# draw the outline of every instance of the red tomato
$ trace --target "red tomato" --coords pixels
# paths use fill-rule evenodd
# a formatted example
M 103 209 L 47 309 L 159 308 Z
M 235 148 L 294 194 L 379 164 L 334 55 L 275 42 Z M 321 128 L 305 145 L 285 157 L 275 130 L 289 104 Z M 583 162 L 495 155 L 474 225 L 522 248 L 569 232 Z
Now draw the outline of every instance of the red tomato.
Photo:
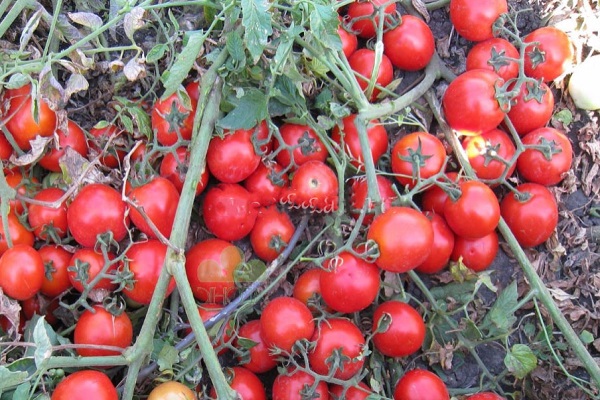
M 434 185 L 425 190 L 422 197 L 422 209 L 425 211 L 430 211 L 442 216 L 446 200 L 449 197 L 446 191 L 438 185 Z M 457 183 L 462 180 L 456 172 L 446 172 L 444 179 L 440 179 L 439 181 L 447 183 Z
M 384 317 L 391 320 L 386 330 L 373 334 L 373 343 L 378 350 L 383 354 L 390 357 L 404 357 L 412 354 L 420 349 L 425 338 L 426 328 L 422 316 L 411 306 L 403 302 L 392 300 L 380 304 L 375 310 L 373 317 L 373 330 L 380 326 Z
M 55 208 L 45 206 L 37 204 L 30 204 L 29 207 L 28 219 L 30 227 L 33 229 L 36 237 L 42 240 L 50 238 L 57 240 L 66 236 L 68 227 L 67 218 L 67 207 L 64 201 Z M 39 191 L 34 197 L 34 201 L 47 202 L 51 203 L 59 200 L 65 193 L 62 189 L 50 187 Z
M 495 231 L 494 231 L 489 234 L 480 238 L 472 239 L 468 239 L 458 236 L 455 237 L 454 247 L 450 258 L 454 261 L 458 261 L 461 257 L 464 265 L 468 268 L 476 272 L 482 271 L 488 268 L 493 262 L 497 254 L 499 247 L 498 236 Z
M 17 194 L 23 197 L 32 198 L 37 188 L 38 180 L 34 177 L 25 177 L 17 168 L 14 169 L 5 169 L 4 172 L 6 183 L 12 188 L 16 190 Z M 9 201 L 10 210 L 16 214 L 21 215 L 25 209 L 25 204 L 22 200 L 14 198 Z
M 320 278 L 322 271 L 321 267 L 311 269 L 307 270 L 298 277 L 294 285 L 293 293 L 293 297 L 299 300 L 309 307 L 312 311 L 314 309 L 310 304 L 309 300 L 321 295 L 320 282 Z
M 261 336 L 263 340 L 268 347 L 276 347 L 291 354 L 293 345 L 299 340 L 304 339 L 310 340 L 315 330 L 315 325 L 312 314 L 306 305 L 299 300 L 291 297 L 277 297 L 269 302 L 264 308 L 260 318 L 261 330 Z
M 44 316 L 46 321 L 51 325 L 54 326 L 58 323 L 58 320 L 54 313 L 60 306 L 58 298 L 51 300 L 39 294 L 34 295 L 34 296 L 20 302 L 24 316 L 29 322 L 35 315 Z
M 413 188 L 418 182 L 417 178 L 426 179 L 440 172 L 444 165 L 446 154 L 445 147 L 437 137 L 426 132 L 414 132 L 406 135 L 399 139 L 394 146 L 391 153 L 392 171 L 394 172 L 396 180 L 404 187 Z
M 228 325 L 223 328 L 221 323 L 217 324 L 208 332 L 214 349 L 220 348 L 216 355 L 223 355 L 228 349 L 223 345 L 230 342 L 233 333 L 231 329 L 231 322 L 227 322 Z M 223 308 L 223 304 L 211 303 L 201 303 L 198 307 L 199 316 L 204 323 L 219 314 Z M 186 329 L 186 333 L 188 334 L 192 332 L 191 327 Z
M 81 315 L 75 326 L 73 341 L 75 345 L 99 345 L 116 347 L 124 349 L 131 345 L 133 337 L 133 328 L 129 316 L 125 313 L 115 316 L 109 312 L 101 305 L 94 305 L 92 311 L 86 309 Z M 122 351 L 95 348 L 77 347 L 77 352 L 81 357 L 120 355 Z
M 196 400 L 197 398 L 196 394 L 189 388 L 185 385 L 179 382 L 175 381 L 168 381 L 160 384 L 153 389 L 148 396 L 147 400 Z
M 450 0 L 450 19 L 456 30 L 461 36 L 469 40 L 477 42 L 493 38 L 492 25 L 498 19 L 500 15 L 508 12 L 507 0 Z
M 343 146 L 344 151 L 350 158 L 350 163 L 360 171 L 364 169 L 364 160 L 359 138 L 358 130 L 355 124 L 357 114 L 352 114 L 343 118 L 340 125 L 336 125 L 332 132 L 332 139 L 341 147 Z M 373 120 L 366 126 L 366 132 L 369 144 L 369 149 L 374 163 L 377 164 L 381 156 L 387 151 L 388 145 L 388 135 L 383 125 L 379 124 L 377 120 Z
M 419 369 L 415 369 L 405 373 L 396 385 L 394 393 L 394 400 L 449 400 L 450 398 L 447 388 L 443 381 L 435 374 L 426 370 Z
M 102 184 L 94 183 L 83 187 L 75 197 L 69 206 L 67 212 L 68 227 L 74 239 L 81 245 L 85 247 L 95 247 L 97 240 L 97 236 L 111 231 L 113 240 L 118 242 L 124 239 L 128 232 L 129 218 L 126 214 L 126 203 L 122 200 L 121 195 L 118 191 L 109 186 Z
M 519 66 L 516 61 L 500 59 L 500 57 L 510 58 L 515 60 L 519 59 L 519 51 L 507 40 L 500 38 L 491 38 L 476 44 L 468 53 L 466 61 L 466 70 L 481 69 L 486 69 L 495 72 L 505 81 L 518 77 Z
M 425 68 L 430 61 L 434 53 L 435 47 L 435 42 L 433 34 L 430 28 L 424 21 L 417 17 L 408 15 L 402 15 L 400 24 L 393 29 L 387 31 L 383 34 L 384 54 L 387 55 L 394 67 L 407 71 L 416 71 Z
M 544 82 L 535 83 L 527 82 L 522 85 L 519 93 L 515 98 L 510 110 L 507 114 L 513 126 L 518 134 L 522 136 L 538 128 L 544 127 L 550 121 L 554 107 L 554 97 L 549 87 Z
M 505 398 L 491 392 L 479 392 L 481 393 L 474 394 L 470 396 L 468 396 L 466 400 L 505 400 Z
M 200 79 L 195 80 L 189 83 L 185 86 L 185 89 L 187 93 L 192 100 L 197 102 L 199 99 L 200 95 L 199 91 L 200 87 Z
M 448 264 L 454 245 L 455 238 L 454 234 L 447 224 L 442 216 L 434 213 L 427 212 L 426 215 L 431 221 L 434 234 L 433 239 L 433 245 L 432 250 L 426 260 L 416 268 L 417 272 L 429 274 L 434 274 L 440 271 Z
M 449 226 L 456 234 L 465 238 L 479 238 L 487 235 L 496 229 L 500 218 L 500 207 L 497 199 L 494 193 L 488 186 L 481 182 L 477 181 L 467 181 L 459 183 L 461 195 L 456 199 L 447 198 L 444 208 L 444 216 Z
M 90 370 L 80 370 L 69 375 L 58 384 L 51 396 L 51 400 L 89 400 L 92 393 L 94 400 L 118 400 L 118 392 L 106 374 L 98 371 Z
M 57 122 L 56 114 L 41 97 L 37 97 L 37 123 L 36 117 L 33 112 L 33 99 L 31 93 L 31 85 L 26 85 L 16 89 L 9 89 L 4 92 L 2 100 L 7 106 L 2 121 L 6 128 L 11 134 L 19 148 L 27 152 L 31 147 L 30 141 L 39 136 L 47 137 L 53 135 L 56 128 Z
M 257 168 L 261 159 L 261 155 L 256 153 L 257 141 L 262 140 L 268 140 L 269 134 L 267 123 L 264 121 L 255 128 L 247 130 L 241 129 L 231 132 L 225 132 L 222 138 L 217 136 L 213 137 L 210 142 L 207 153 L 206 158 L 207 165 L 212 175 L 221 182 L 226 183 L 237 183 L 242 181 L 251 175 Z
M 123 131 L 118 128 L 114 125 L 110 125 L 94 127 L 89 131 L 90 135 L 97 139 L 95 140 L 97 141 L 91 142 L 88 150 L 92 151 L 94 157 L 98 154 L 103 152 L 110 137 L 117 136 L 123 136 Z M 107 167 L 112 168 L 118 168 L 121 164 L 126 154 L 122 147 L 117 144 L 123 138 L 117 138 L 112 140 L 105 153 L 100 157 L 100 162 Z
M 223 183 L 209 189 L 205 196 L 202 211 L 206 226 L 217 238 L 230 241 L 240 240 L 249 234 L 254 226 L 258 212 L 258 204 L 247 190 L 238 184 L 227 184 Z
M 123 292 L 127 297 L 141 304 L 149 305 L 164 264 L 167 250 L 167 246 L 157 240 L 147 240 L 149 241 L 135 243 L 130 246 L 126 253 L 126 260 L 129 270 L 133 273 L 134 285 L 130 288 L 126 287 Z M 171 294 L 175 287 L 175 280 L 171 278 L 169 285 L 165 294 L 166 297 Z
M 325 147 L 314 130 L 307 125 L 302 125 L 289 123 L 285 123 L 279 129 L 280 134 L 283 141 L 281 144 L 275 137 L 274 139 L 273 148 L 276 155 L 276 160 L 283 168 L 287 168 L 291 163 L 297 167 L 309 161 L 316 160 L 324 162 L 328 154 Z
M 285 188 L 282 193 L 281 202 L 295 208 L 310 209 L 318 211 L 329 212 L 337 210 L 338 204 L 338 182 L 336 174 L 327 165 L 320 161 L 309 161 L 299 167 L 292 177 L 290 188 Z
M 279 211 L 274 205 L 270 207 L 259 210 L 257 218 L 253 228 L 250 234 L 250 242 L 256 256 L 266 262 L 274 261 L 285 248 L 289 242 L 295 230 L 295 227 L 287 213 L 283 211 Z
M 170 180 L 159 176 L 154 178 L 144 185 L 134 188 L 128 193 L 128 197 L 143 210 L 147 217 L 155 226 L 161 234 L 167 238 L 170 236 L 176 213 L 179 202 L 179 193 Z M 132 206 L 130 209 L 130 217 L 133 224 L 141 231 L 151 238 L 157 238 L 157 235 L 146 221 L 141 213 Z
M 348 319 L 340 318 L 330 318 L 322 321 L 312 337 L 311 341 L 315 342 L 315 346 L 308 356 L 310 366 L 313 371 L 319 374 L 328 376 L 332 371 L 331 368 L 330 359 L 337 352 L 343 359 L 342 365 L 332 374 L 335 379 L 348 380 L 360 372 L 363 366 L 365 359 L 360 357 L 365 346 L 365 339 L 361 331 L 353 322 Z
M 503 80 L 495 73 L 488 70 L 477 69 L 468 71 L 458 76 L 448 87 L 443 97 L 442 104 L 446 119 L 451 128 L 466 136 L 472 136 L 496 128 L 503 119 L 505 115 L 496 97 L 495 85 L 503 84 Z
M 499 179 L 507 168 L 506 164 L 494 157 L 500 157 L 507 162 L 511 161 L 516 151 L 516 148 L 511 138 L 504 132 L 498 129 L 492 129 L 481 134 L 481 135 L 466 137 L 462 144 L 470 163 L 478 178 L 485 180 L 492 180 Z M 514 171 L 516 166 L 513 162 L 505 177 L 510 177 Z
M 411 208 L 405 207 L 391 207 L 383 213 L 375 217 L 367 233 L 367 238 L 376 242 L 378 246 L 380 255 L 375 262 L 382 269 L 392 272 L 406 272 L 415 268 L 426 260 L 430 253 L 433 243 L 433 229 L 429 220 L 421 213 Z M 402 253 L 402 257 L 397 256 Z M 403 227 L 400 231 L 399 226 Z
M 40 292 L 49 297 L 55 297 L 72 287 L 69 277 L 68 269 L 72 254 L 62 247 L 54 245 L 46 245 L 39 248 L 38 252 L 41 257 L 44 264 L 45 270 L 44 278 Z
M 4 134 L 0 134 L 0 160 L 4 161 L 8 161 L 13 153 L 14 153 L 14 150 L 9 142 L 6 138 Z
M 501 203 L 501 210 L 502 216 L 520 244 L 524 247 L 534 247 L 546 241 L 553 234 L 558 222 L 558 206 L 553 194 L 544 186 L 534 183 L 526 183 L 519 185 L 516 189 L 522 194 L 527 194 L 528 199 L 519 199 L 515 194 L 511 193 L 504 197 Z
M 21 244 L 33 246 L 35 238 L 32 232 L 31 232 L 22 224 L 17 216 L 10 212 L 7 217 L 7 222 L 9 230 L 8 234 L 12 241 L 13 246 Z M 4 229 L 4 223 L 0 217 L 0 256 L 9 248 L 6 238 L 6 236 Z
M 536 129 L 524 136 L 522 140 L 523 144 L 527 146 L 549 146 L 546 150 L 542 151 L 534 148 L 529 148 L 519 155 L 517 162 L 517 169 L 520 175 L 527 181 L 541 184 L 546 186 L 555 185 L 562 181 L 566 173 L 570 170 L 572 162 L 572 146 L 568 138 L 561 132 L 553 128 L 548 127 Z
M 306 399 L 305 392 L 307 387 L 312 387 L 315 383 L 315 379 L 312 375 L 300 370 L 296 370 L 292 371 L 288 371 L 287 374 L 279 374 L 274 381 L 272 388 L 272 400 L 302 400 Z M 327 383 L 324 381 L 319 381 L 314 391 L 314 395 L 320 400 L 329 400 L 329 396 Z
M 251 371 L 243 367 L 236 367 L 228 368 L 225 373 L 230 379 L 229 383 L 232 389 L 236 391 L 241 400 L 261 400 L 266 399 L 266 394 L 264 386 L 260 379 Z M 217 398 L 216 390 L 213 387 L 210 394 L 212 398 Z
M 89 284 L 102 270 L 107 262 L 109 262 L 115 258 L 114 254 L 109 251 L 108 256 L 109 260 L 105 260 L 101 252 L 97 252 L 91 248 L 80 248 L 73 254 L 69 263 L 69 268 L 68 273 L 70 282 L 77 291 L 84 292 L 84 287 L 83 282 Z M 117 285 L 111 282 L 111 278 L 102 278 L 95 284 L 94 289 L 103 289 L 110 291 L 116 289 Z M 111 273 L 117 269 L 119 262 L 114 262 L 107 268 L 106 273 Z M 84 272 L 87 277 L 84 281 Z M 77 267 L 79 273 L 73 267 Z
M 242 357 L 238 356 L 238 361 L 242 366 L 255 373 L 260 374 L 268 371 L 274 368 L 277 364 L 276 359 L 271 355 L 268 347 L 265 343 L 261 336 L 261 325 L 259 320 L 252 320 L 239 327 L 234 345 L 239 349 L 248 349 L 247 357 Z M 248 348 L 248 345 L 253 346 Z M 249 341 L 254 343 L 247 343 Z
M 368 195 L 368 183 L 366 179 L 362 178 L 353 178 L 351 186 L 350 198 L 351 214 L 356 220 L 367 201 L 368 212 L 363 219 L 363 225 L 367 225 L 371 223 L 374 217 L 375 205 Z M 377 175 L 376 178 L 379 194 L 383 203 L 378 210 L 384 211 L 391 207 L 393 202 L 397 197 L 396 193 L 393 188 L 391 181 L 381 175 Z
M 0 258 L 0 287 L 6 295 L 16 300 L 25 300 L 35 295 L 40 289 L 42 285 L 44 276 L 44 264 L 39 252 L 29 245 L 17 244 L 5 251 Z
M 188 250 L 186 256 L 186 273 L 195 298 L 201 301 L 221 304 L 234 295 L 236 290 L 234 279 L 234 272 L 236 267 L 243 261 L 241 252 L 237 247 L 226 241 L 218 239 L 209 239 L 198 243 Z
M 289 184 L 289 180 L 287 174 L 283 172 L 283 168 L 275 162 L 260 163 L 257 169 L 244 181 L 243 185 L 255 198 L 259 202 L 261 206 L 268 206 L 276 203 L 280 200 L 283 189 Z
M 373 393 L 369 387 L 365 384 L 363 382 L 359 382 L 357 386 L 353 386 L 349 387 L 344 392 L 344 387 L 339 385 L 331 384 L 330 387 L 330 394 L 333 396 L 332 399 L 337 400 L 365 400 Z
M 358 44 L 358 40 L 356 35 L 347 30 L 342 21 L 340 16 L 340 24 L 337 30 L 339 36 L 342 43 L 342 51 L 345 57 L 349 58 L 353 52 L 357 50 Z
M 375 51 L 364 48 L 356 51 L 352 54 L 348 61 L 350 66 L 355 73 L 359 86 L 364 92 L 368 87 L 368 85 L 373 73 L 376 68 L 375 61 Z M 393 66 L 389 58 L 383 53 L 380 65 L 377 68 L 377 73 L 375 81 L 376 85 L 385 87 L 393 81 Z M 370 96 L 370 101 L 375 101 L 380 93 L 380 89 L 374 88 Z
M 175 150 L 175 154 L 170 152 L 165 155 L 160 166 L 160 175 L 173 183 L 180 194 L 182 190 L 185 178 L 187 175 L 189 164 L 189 150 L 185 147 L 180 147 Z M 208 184 L 209 176 L 208 168 L 204 168 L 200 176 L 200 179 L 196 188 L 196 196 L 203 192 L 207 185 Z
M 355 1 L 349 5 L 348 9 L 349 27 L 354 31 L 362 38 L 370 39 L 374 37 L 379 23 L 378 13 L 380 8 L 385 6 L 384 11 L 385 20 L 384 21 L 384 27 L 391 18 L 388 17 L 396 13 L 396 7 L 395 3 L 384 0 L 371 0 L 369 1 Z
M 366 261 L 348 252 L 343 252 L 335 257 L 325 261 L 324 268 L 320 275 L 320 289 L 323 299 L 327 305 L 337 312 L 346 313 L 351 313 L 360 311 L 370 306 L 377 297 L 380 286 L 380 269 L 374 264 Z M 360 296 L 355 295 L 360 292 Z
M 63 130 L 57 129 L 56 133 L 59 141 L 54 145 L 49 146 L 49 150 L 39 161 L 40 165 L 47 170 L 54 172 L 61 172 L 60 163 L 60 159 L 65 153 L 65 149 L 69 147 L 84 157 L 88 154 L 88 145 L 84 131 L 74 122 L 68 119 L 67 130 L 65 133 Z
M 564 73 L 572 63 L 573 55 L 573 47 L 568 36 L 560 30 L 554 27 L 541 27 L 527 35 L 523 40 L 526 44 L 531 42 L 532 46 L 528 47 L 525 56 L 525 74 L 530 77 L 537 79 L 542 79 L 546 82 L 553 81 Z
M 197 103 L 197 100 L 190 96 L 190 104 L 187 108 L 176 92 L 164 100 L 157 100 L 153 105 L 151 117 L 152 128 L 159 143 L 165 146 L 171 146 L 181 140 L 189 140 L 191 139 Z

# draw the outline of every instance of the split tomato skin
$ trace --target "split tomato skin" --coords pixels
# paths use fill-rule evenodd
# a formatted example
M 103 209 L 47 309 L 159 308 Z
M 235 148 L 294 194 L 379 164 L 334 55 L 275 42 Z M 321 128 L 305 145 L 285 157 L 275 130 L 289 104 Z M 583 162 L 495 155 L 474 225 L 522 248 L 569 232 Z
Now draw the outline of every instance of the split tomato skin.
M 399 25 L 383 34 L 384 53 L 395 67 L 407 71 L 417 71 L 425 68 L 430 61 L 435 51 L 435 42 L 433 34 L 428 25 L 421 19 L 412 15 L 407 14 L 401 16 L 401 21 Z
M 477 42 L 493 38 L 492 24 L 499 18 L 501 14 L 508 12 L 507 0 L 450 0 L 450 19 L 456 30 L 460 35 L 466 39 Z

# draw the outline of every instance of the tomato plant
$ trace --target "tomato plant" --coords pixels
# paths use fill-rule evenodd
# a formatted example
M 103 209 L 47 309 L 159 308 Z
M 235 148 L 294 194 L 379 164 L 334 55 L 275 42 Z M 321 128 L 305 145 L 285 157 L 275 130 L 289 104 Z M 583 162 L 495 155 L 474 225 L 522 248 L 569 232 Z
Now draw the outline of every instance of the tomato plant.
M 572 154 L 573 150 L 570 140 L 561 132 L 553 128 L 547 127 L 537 129 L 529 133 L 522 138 L 523 144 L 527 146 L 539 146 L 542 148 L 529 148 L 519 155 L 517 162 L 517 169 L 520 175 L 527 181 L 541 184 L 546 186 L 555 185 L 562 181 L 566 173 L 570 170 L 572 162 Z
M 505 39 L 499 38 L 491 38 L 478 43 L 472 47 L 467 56 L 466 63 L 466 70 L 481 69 L 485 69 L 490 70 L 496 73 L 505 81 L 518 77 L 519 64 L 515 61 L 519 59 L 519 52 L 514 45 Z
M 175 381 L 167 381 L 160 384 L 153 389 L 148 396 L 147 400 L 194 400 L 198 397 L 191 389 L 185 385 L 179 382 Z
M 499 18 L 501 14 L 508 12 L 507 0 L 450 0 L 450 19 L 456 30 L 462 37 L 475 42 L 479 42 L 493 37 L 492 24 Z
M 86 309 L 81 315 L 75 326 L 73 341 L 74 345 L 92 345 L 118 347 L 124 349 L 131 345 L 133 337 L 133 327 L 129 316 L 124 312 L 117 316 L 112 314 L 100 305 L 94 305 L 92 311 Z M 82 357 L 120 355 L 121 351 L 111 349 L 93 348 L 82 346 L 76 349 L 78 354 Z
M 275 162 L 269 162 L 267 163 L 260 163 L 258 167 L 243 183 L 244 187 L 253 195 L 258 203 L 262 206 L 268 206 L 279 202 L 284 187 L 290 183 L 287 174 L 283 172 L 283 168 Z
M 248 351 L 246 355 L 238 357 L 239 364 L 255 373 L 260 374 L 275 368 L 277 362 L 274 356 L 270 354 L 269 348 L 261 337 L 261 325 L 260 320 L 251 320 L 239 327 L 234 345 L 239 349 L 244 349 Z
M 93 370 L 87 370 L 85 369 L 74 372 L 65 378 L 57 385 L 52 394 L 51 400 L 89 400 L 92 393 L 95 400 L 118 400 L 118 392 L 108 376 L 105 373 Z
M 182 95 L 175 93 L 164 99 L 160 99 L 155 102 L 153 106 L 151 116 L 152 128 L 159 143 L 165 146 L 173 145 L 181 140 L 190 140 L 191 138 L 197 101 L 191 95 L 187 105 L 182 99 Z
M 391 166 L 397 181 L 404 187 L 413 188 L 417 183 L 419 178 L 426 179 L 440 172 L 445 163 L 446 152 L 443 143 L 436 137 L 426 132 L 415 132 L 406 135 L 399 139 L 394 146 L 391 152 L 391 157 L 392 161 Z
M 310 126 L 306 125 L 290 123 L 285 123 L 278 128 L 281 136 L 281 142 L 274 136 L 273 150 L 276 155 L 275 158 L 278 164 L 285 168 L 291 165 L 297 167 L 307 162 L 316 160 L 324 162 L 327 157 L 327 151 L 325 147 L 314 130 Z
M 510 110 L 507 115 L 516 131 L 521 137 L 534 130 L 543 127 L 549 122 L 553 112 L 554 106 L 554 97 L 550 89 L 545 83 L 541 82 L 534 83 L 530 82 L 526 82 L 521 88 L 517 96 L 513 99 L 513 103 Z
M 389 20 L 389 16 L 393 15 L 396 11 L 396 5 L 385 0 L 374 0 L 370 1 L 355 1 L 351 3 L 348 8 L 347 14 L 349 21 L 350 28 L 357 33 L 359 37 L 368 39 L 374 37 L 376 33 L 376 29 L 379 23 L 378 13 L 380 8 L 384 7 L 383 13 L 385 17 L 384 24 Z
M 404 357 L 412 354 L 420 349 L 425 338 L 426 328 L 422 316 L 411 306 L 401 301 L 391 300 L 379 304 L 375 310 L 373 316 L 373 328 L 374 330 L 381 325 L 382 331 L 377 331 L 373 336 L 373 343 L 377 349 L 383 354 L 390 357 Z M 382 323 L 385 317 L 387 323 Z
M 363 219 L 363 224 L 366 225 L 370 224 L 374 216 L 375 206 L 374 202 L 369 198 L 368 191 L 368 181 L 360 176 L 359 178 L 354 178 L 350 187 L 350 198 L 351 214 L 356 220 L 364 206 L 367 204 L 367 213 Z M 376 178 L 377 186 L 382 203 L 381 210 L 384 211 L 392 206 L 392 203 L 397 197 L 396 193 L 393 188 L 391 181 L 381 175 L 377 175 Z
M 364 169 L 364 160 L 359 138 L 358 128 L 356 126 L 356 114 L 352 114 L 343 118 L 340 125 L 336 125 L 332 132 L 332 138 L 343 150 L 350 158 L 350 163 L 359 170 Z M 369 149 L 374 163 L 377 164 L 381 156 L 387 151 L 388 145 L 388 136 L 384 126 L 379 123 L 375 120 L 371 120 L 366 128 L 366 132 L 369 144 Z
M 400 24 L 394 28 L 385 32 L 383 36 L 384 52 L 396 68 L 408 71 L 416 71 L 425 68 L 430 61 L 434 53 L 435 47 L 435 42 L 433 34 L 428 25 L 423 20 L 411 15 L 407 14 L 401 16 Z
M 73 254 L 69 263 L 68 273 L 70 282 L 77 291 L 84 292 L 84 283 L 88 284 L 100 274 L 106 263 L 111 263 L 104 272 L 108 274 L 114 272 L 118 267 L 119 262 L 111 262 L 116 256 L 111 252 L 107 252 L 108 260 L 105 260 L 101 252 L 96 251 L 92 248 L 79 248 Z M 111 278 L 105 277 L 97 281 L 93 289 L 103 289 L 111 291 L 117 288 L 116 284 L 111 282 Z
M 282 193 L 281 202 L 296 208 L 309 209 L 313 209 L 319 211 L 330 212 L 336 210 L 338 206 L 338 180 L 334 172 L 327 165 L 320 161 L 309 161 L 298 168 L 295 172 L 291 180 L 290 187 L 284 189 Z
M 29 245 L 21 244 L 17 244 L 5 251 L 0 258 L 0 287 L 5 294 L 16 300 L 25 300 L 35 295 L 42 288 L 44 273 L 44 266 L 43 261 L 38 251 Z
M 421 369 L 414 369 L 405 373 L 396 385 L 394 392 L 394 400 L 421 400 L 425 398 L 429 400 L 449 400 L 450 398 L 447 388 L 443 381 L 436 375 L 429 371 Z
M 310 340 L 315 330 L 315 324 L 313 320 L 312 314 L 306 305 L 299 300 L 291 297 L 278 297 L 271 300 L 264 308 L 260 317 L 261 331 L 261 336 L 268 347 L 276 347 L 286 352 L 290 353 L 295 342 L 302 339 Z
M 289 242 L 295 230 L 295 227 L 287 213 L 279 210 L 273 206 L 260 209 L 255 223 L 250 235 L 250 242 L 256 256 L 264 261 L 269 262 L 277 258 L 285 248 Z
M 324 381 L 319 381 L 313 391 L 311 389 L 315 382 L 315 378 L 311 375 L 301 370 L 288 370 L 287 373 L 280 373 L 273 382 L 272 391 L 272 400 L 301 400 L 305 399 L 312 394 L 313 398 L 316 397 L 320 400 L 329 400 L 328 384 Z
M 377 70 L 377 74 L 375 78 L 375 84 L 380 86 L 385 87 L 391 83 L 393 79 L 393 66 L 389 58 L 383 53 L 380 65 L 375 65 L 375 52 L 372 50 L 363 48 L 354 52 L 348 60 L 350 66 L 357 76 L 356 77 L 359 86 L 363 91 L 367 90 L 371 78 L 375 70 Z M 369 98 L 372 101 L 376 100 L 380 92 L 380 89 L 374 88 Z
M 229 184 L 224 183 L 211 187 L 206 193 L 202 207 L 202 212 L 206 226 L 217 238 L 224 240 L 233 241 L 241 239 L 247 236 L 251 231 L 254 226 L 258 212 L 258 204 L 250 193 L 245 188 L 238 184 Z
M 44 245 L 37 250 L 44 264 L 45 272 L 43 282 L 39 292 L 49 297 L 55 297 L 67 290 L 72 286 L 69 277 L 68 268 L 73 255 L 63 247 L 55 245 Z
M 465 238 L 477 238 L 485 236 L 495 230 L 498 224 L 500 217 L 500 207 L 497 199 L 493 191 L 487 186 L 479 181 L 467 181 L 459 183 L 460 194 L 458 198 L 454 199 L 450 197 L 446 200 L 444 208 L 444 216 L 449 226 L 456 234 Z
M 158 175 L 148 182 L 140 186 L 133 188 L 128 194 L 129 199 L 142 211 L 138 211 L 135 207 L 131 207 L 129 213 L 132 223 L 142 232 L 151 238 L 157 238 L 157 235 L 143 216 L 142 213 L 146 216 L 163 236 L 168 238 L 170 236 L 179 200 L 179 193 L 171 181 Z
M 570 65 L 574 54 L 572 45 L 568 36 L 560 30 L 554 27 L 549 26 L 536 29 L 522 40 L 526 43 L 531 43 L 531 47 L 528 47 L 525 56 L 525 62 L 524 66 L 526 75 L 536 79 L 541 79 L 546 82 L 553 81 L 564 73 Z

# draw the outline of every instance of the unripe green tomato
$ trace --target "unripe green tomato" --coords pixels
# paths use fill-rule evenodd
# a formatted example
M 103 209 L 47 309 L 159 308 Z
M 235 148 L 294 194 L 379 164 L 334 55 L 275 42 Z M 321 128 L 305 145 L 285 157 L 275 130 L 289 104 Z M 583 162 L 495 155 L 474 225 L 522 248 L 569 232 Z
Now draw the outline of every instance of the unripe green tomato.
M 589 58 L 577 65 L 570 79 L 568 89 L 571 96 L 574 102 L 577 107 L 586 110 L 596 110 L 600 109 L 600 55 L 596 55 Z

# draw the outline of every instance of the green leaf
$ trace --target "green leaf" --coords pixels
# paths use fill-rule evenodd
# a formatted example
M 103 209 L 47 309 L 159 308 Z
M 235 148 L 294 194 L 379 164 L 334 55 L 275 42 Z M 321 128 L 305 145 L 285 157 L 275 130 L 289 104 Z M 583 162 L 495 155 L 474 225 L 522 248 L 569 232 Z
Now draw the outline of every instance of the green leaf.
M 582 331 L 579 337 L 584 344 L 588 345 L 594 342 L 595 339 L 592 333 L 586 330 L 585 330 L 583 331 Z
M 258 345 L 258 343 L 250 339 L 242 337 L 238 337 L 236 340 L 237 346 L 238 346 L 243 349 L 247 349 L 248 350 Z
M 26 75 L 20 73 L 16 73 L 11 75 L 9 79 L 7 84 L 4 86 L 8 89 L 15 89 L 19 88 L 23 86 L 29 82 L 29 80 Z
M 338 51 L 342 49 L 342 42 L 337 32 L 338 24 L 339 26 L 338 13 L 329 5 L 324 5 L 314 4 L 314 8 L 309 17 L 311 30 L 314 37 L 321 41 L 326 48 L 336 50 Z
M 181 50 L 167 74 L 161 75 L 161 80 L 166 90 L 161 99 L 165 99 L 174 93 L 188 76 L 201 49 L 205 40 L 204 32 L 198 31 L 193 32 L 187 32 L 187 42 Z
M 564 109 L 554 114 L 552 118 L 558 121 L 567 126 L 571 124 L 573 120 L 573 115 L 570 110 L 566 109 Z
M 164 57 L 165 54 L 168 48 L 168 45 L 164 43 L 160 43 L 156 45 L 147 53 L 146 58 L 146 63 L 152 64 L 157 62 Z
M 241 0 L 242 14 L 242 24 L 245 29 L 245 33 L 244 37 L 246 46 L 250 53 L 255 64 L 259 59 L 268 41 L 269 37 L 272 33 L 271 13 L 268 11 L 271 5 L 268 0 Z
M 523 344 L 515 344 L 507 354 L 504 360 L 505 365 L 510 372 L 519 379 L 522 379 L 527 376 L 530 372 L 534 370 L 537 365 L 537 358 L 528 346 Z
M 481 326 L 482 329 L 487 328 L 492 336 L 508 333 L 509 331 L 517 320 L 517 318 L 514 314 L 514 312 L 518 306 L 518 299 L 517 284 L 514 280 L 507 288 L 505 288 L 499 296 L 491 309 L 487 314 L 484 319 Z
M 241 98 L 228 99 L 234 104 L 234 109 L 216 124 L 223 129 L 235 130 L 240 129 L 251 129 L 260 122 L 268 117 L 267 98 L 263 92 L 252 88 L 245 91 Z
M 29 382 L 25 382 L 23 383 L 17 387 L 13 394 L 13 400 L 27 400 L 31 397 L 29 397 L 29 393 L 31 389 L 31 385 Z
M 474 286 L 475 285 L 474 281 L 466 281 L 461 283 L 457 282 L 450 283 L 446 285 L 442 286 L 436 286 L 431 289 L 431 293 L 436 299 L 444 301 L 449 297 L 450 297 L 462 304 L 466 303 L 472 299 L 472 295 Z
M 131 118 L 128 116 L 124 114 L 121 114 L 119 118 L 124 127 L 125 131 L 129 132 L 133 132 L 134 130 L 133 122 Z
M 36 366 L 39 368 L 43 365 L 45 361 L 51 357 L 52 351 L 52 344 L 46 328 L 47 322 L 46 324 L 45 318 L 42 317 L 37 320 L 37 322 L 33 331 L 33 339 L 35 346 L 34 358 Z
M 139 105 L 131 105 L 127 108 L 138 128 L 139 132 L 146 136 L 149 140 L 152 135 L 152 129 L 150 117 L 147 112 L 142 109 Z
M 301 34 L 305 30 L 300 26 L 295 26 L 293 22 L 292 22 L 291 26 L 285 31 L 279 39 L 279 43 L 277 44 L 277 48 L 273 61 L 270 66 L 270 70 L 274 75 L 279 74 L 283 71 L 283 67 L 286 63 L 292 50 L 295 38 Z
M 172 369 L 173 365 L 179 361 L 179 355 L 177 350 L 175 347 L 168 344 L 164 344 L 158 355 L 157 363 L 160 371 L 168 370 Z
M 0 366 L 0 392 L 6 389 L 14 387 L 19 385 L 27 379 L 29 375 L 26 371 L 12 371 L 8 369 L 8 368 L 4 366 Z
M 245 67 L 246 61 L 246 56 L 242 39 L 238 33 L 234 31 L 227 36 L 226 45 L 227 50 L 230 54 L 230 58 L 228 61 L 228 69 L 231 71 L 241 71 Z

